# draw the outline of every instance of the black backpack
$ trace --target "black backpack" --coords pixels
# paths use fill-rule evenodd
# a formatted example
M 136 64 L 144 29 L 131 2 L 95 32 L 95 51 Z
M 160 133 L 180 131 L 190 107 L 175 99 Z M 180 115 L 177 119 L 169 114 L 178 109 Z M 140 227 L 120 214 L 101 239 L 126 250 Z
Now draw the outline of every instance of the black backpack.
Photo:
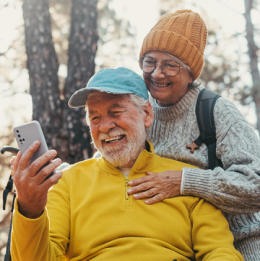
M 198 149 L 201 144 L 204 143 L 208 146 L 208 161 L 209 169 L 214 169 L 217 165 L 222 167 L 222 163 L 216 156 L 216 131 L 214 119 L 214 107 L 217 99 L 221 96 L 212 91 L 206 89 L 202 89 L 199 94 L 197 101 L 196 108 L 196 116 L 198 125 L 200 132 L 200 136 L 194 141 L 193 141 L 191 145 L 187 145 L 187 148 L 190 148 L 192 153 L 194 152 L 194 149 Z

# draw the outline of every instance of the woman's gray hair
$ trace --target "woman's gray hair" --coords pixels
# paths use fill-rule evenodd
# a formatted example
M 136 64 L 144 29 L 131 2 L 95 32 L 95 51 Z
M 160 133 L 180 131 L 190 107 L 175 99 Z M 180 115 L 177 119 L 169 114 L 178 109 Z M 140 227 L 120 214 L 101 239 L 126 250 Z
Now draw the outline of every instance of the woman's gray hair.
M 197 87 L 201 85 L 201 83 L 199 81 L 195 80 L 194 79 L 193 81 L 194 77 L 191 71 L 189 66 L 187 65 L 181 60 L 175 56 L 171 54 L 170 55 L 174 57 L 174 60 L 187 70 L 188 70 L 189 73 L 191 77 L 192 77 L 192 82 L 188 84 L 188 87 L 191 88 Z M 167 54 L 170 54 L 166 52 L 164 52 Z
M 176 57 L 177 56 L 172 55 L 175 59 L 177 62 L 178 63 L 187 70 L 188 70 L 189 73 L 192 78 L 192 82 L 188 84 L 188 87 L 191 88 L 197 87 L 201 85 L 202 84 L 198 81 L 197 80 L 193 80 L 194 78 L 194 77 L 188 65 L 187 65 L 181 60 Z

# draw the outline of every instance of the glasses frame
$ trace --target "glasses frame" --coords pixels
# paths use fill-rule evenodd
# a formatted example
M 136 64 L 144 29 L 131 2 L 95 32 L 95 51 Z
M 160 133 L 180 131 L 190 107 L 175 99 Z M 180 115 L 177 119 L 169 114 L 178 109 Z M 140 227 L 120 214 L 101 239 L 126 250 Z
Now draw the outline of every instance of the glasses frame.
M 186 68 L 180 65 L 179 66 L 179 70 L 177 74 L 175 75 L 174 76 L 165 74 L 164 70 L 162 69 L 164 69 L 162 65 L 162 63 L 160 63 L 156 62 L 154 67 L 152 71 L 150 72 L 146 72 L 143 70 L 141 65 L 145 57 L 149 57 L 155 60 L 153 57 L 145 55 L 146 56 L 142 56 L 139 60 L 138 63 L 139 61 L 139 66 L 141 70 L 145 73 L 150 74 L 152 74 L 157 67 L 159 63 L 160 64 L 160 68 L 162 73 L 167 77 L 173 77 L 177 76 L 180 72 L 181 67 L 182 68 Z M 168 60 L 164 60 L 167 61 L 174 61 L 176 63 L 177 63 L 176 61 L 170 59 Z

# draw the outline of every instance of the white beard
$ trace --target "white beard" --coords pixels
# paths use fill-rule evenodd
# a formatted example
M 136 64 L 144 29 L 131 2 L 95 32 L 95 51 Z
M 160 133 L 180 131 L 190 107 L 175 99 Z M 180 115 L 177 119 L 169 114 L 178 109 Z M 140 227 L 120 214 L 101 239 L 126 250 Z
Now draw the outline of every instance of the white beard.
M 115 167 L 122 167 L 126 166 L 130 164 L 133 165 L 140 153 L 145 147 L 146 131 L 144 126 L 142 122 L 140 120 L 141 124 L 136 125 L 134 129 L 134 133 L 133 137 L 129 140 L 129 136 L 126 136 L 128 140 L 127 144 L 121 145 L 116 146 L 118 147 L 108 148 L 99 148 L 99 150 L 101 154 L 109 163 Z M 113 129 L 107 134 L 103 133 L 100 134 L 99 139 L 103 140 L 104 139 L 111 137 L 113 137 L 125 134 L 127 135 L 127 132 L 123 129 L 119 127 L 117 127 Z

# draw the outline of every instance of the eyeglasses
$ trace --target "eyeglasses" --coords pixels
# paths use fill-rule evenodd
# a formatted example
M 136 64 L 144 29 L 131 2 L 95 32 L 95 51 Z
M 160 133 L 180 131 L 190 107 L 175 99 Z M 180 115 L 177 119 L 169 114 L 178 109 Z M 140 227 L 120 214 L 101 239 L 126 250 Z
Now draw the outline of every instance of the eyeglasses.
M 142 71 L 146 73 L 150 73 L 154 72 L 154 71 L 159 64 L 161 68 L 161 70 L 165 76 L 173 77 L 178 75 L 180 71 L 181 68 L 185 68 L 183 67 L 181 67 L 178 63 L 173 60 L 165 60 L 161 63 L 158 63 L 157 60 L 152 57 L 148 56 L 142 56 L 139 61 L 139 65 Z

